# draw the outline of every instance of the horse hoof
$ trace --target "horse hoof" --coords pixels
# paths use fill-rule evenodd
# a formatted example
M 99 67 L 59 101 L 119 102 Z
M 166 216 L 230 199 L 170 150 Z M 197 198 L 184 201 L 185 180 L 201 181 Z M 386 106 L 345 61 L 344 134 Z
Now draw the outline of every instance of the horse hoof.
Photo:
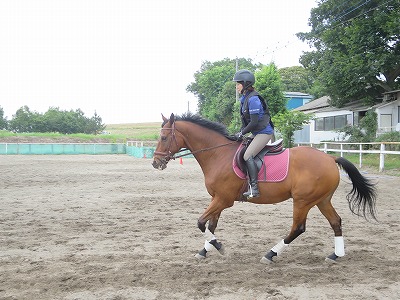
M 264 256 L 264 257 L 261 258 L 260 262 L 264 264 L 270 264 L 275 263 L 273 261 L 269 259 Z
M 327 257 L 326 256 L 325 262 L 332 264 L 333 264 L 337 263 L 336 259 L 339 257 L 334 253 L 332 253 L 332 254 Z
M 221 244 L 220 250 L 219 248 L 218 250 L 220 254 L 221 255 L 225 255 L 226 251 L 225 253 L 225 247 Z
M 201 260 L 203 260 L 207 257 L 200 254 L 198 252 L 195 256 L 196 259 Z
M 325 258 L 325 262 L 326 262 L 330 264 L 334 264 L 338 263 L 334 260 L 328 257 Z

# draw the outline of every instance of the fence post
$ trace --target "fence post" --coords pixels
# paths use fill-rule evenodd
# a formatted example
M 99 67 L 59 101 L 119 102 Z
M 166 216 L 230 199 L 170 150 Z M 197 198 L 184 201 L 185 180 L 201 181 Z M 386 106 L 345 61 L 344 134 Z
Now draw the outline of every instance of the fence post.
M 343 157 L 343 145 L 341 142 L 340 147 L 341 152 L 340 150 L 340 156 Z
M 324 143 L 324 152 L 327 153 L 327 143 Z
M 380 157 L 379 168 L 379 172 L 382 172 L 384 169 L 384 158 L 385 154 L 383 153 L 385 150 L 385 144 L 383 143 L 381 143 L 380 150 Z
M 363 167 L 362 166 L 362 145 L 360 142 L 359 149 L 360 153 L 359 154 L 359 168 Z

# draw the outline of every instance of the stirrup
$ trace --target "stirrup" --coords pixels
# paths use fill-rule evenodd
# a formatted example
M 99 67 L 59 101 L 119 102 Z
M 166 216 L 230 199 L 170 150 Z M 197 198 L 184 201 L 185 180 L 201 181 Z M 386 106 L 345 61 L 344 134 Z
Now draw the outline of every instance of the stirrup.
M 260 196 L 259 190 L 257 189 L 253 189 L 250 184 L 249 186 L 249 190 L 247 192 L 243 193 L 243 196 L 249 199 L 252 198 L 256 198 Z M 253 191 L 257 191 L 257 193 L 253 193 Z

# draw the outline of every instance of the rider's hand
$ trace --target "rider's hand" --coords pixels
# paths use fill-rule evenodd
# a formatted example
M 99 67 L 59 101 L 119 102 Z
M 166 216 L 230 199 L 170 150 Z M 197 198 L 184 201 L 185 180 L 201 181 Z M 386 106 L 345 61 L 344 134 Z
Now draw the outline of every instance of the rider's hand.
M 238 140 L 241 140 L 243 136 L 243 134 L 241 131 L 235 134 L 235 138 Z

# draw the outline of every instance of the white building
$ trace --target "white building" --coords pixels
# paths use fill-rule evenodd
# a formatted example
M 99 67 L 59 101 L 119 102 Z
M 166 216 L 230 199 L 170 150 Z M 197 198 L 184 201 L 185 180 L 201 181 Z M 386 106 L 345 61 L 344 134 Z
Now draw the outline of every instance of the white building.
M 341 108 L 336 108 L 329 105 L 329 97 L 325 96 L 309 102 L 302 106 L 294 109 L 309 114 L 314 114 L 314 119 L 310 121 L 309 125 L 304 126 L 302 130 L 295 132 L 295 143 L 319 143 L 322 141 L 338 141 L 343 140 L 344 136 L 336 130 L 343 128 L 346 125 L 357 125 L 362 117 L 364 117 L 367 111 L 372 110 L 377 113 L 378 129 L 376 134 L 381 134 L 389 131 L 400 130 L 400 90 L 397 90 L 383 94 L 383 102 L 372 106 L 365 105 L 360 101 L 355 101 L 348 104 Z

